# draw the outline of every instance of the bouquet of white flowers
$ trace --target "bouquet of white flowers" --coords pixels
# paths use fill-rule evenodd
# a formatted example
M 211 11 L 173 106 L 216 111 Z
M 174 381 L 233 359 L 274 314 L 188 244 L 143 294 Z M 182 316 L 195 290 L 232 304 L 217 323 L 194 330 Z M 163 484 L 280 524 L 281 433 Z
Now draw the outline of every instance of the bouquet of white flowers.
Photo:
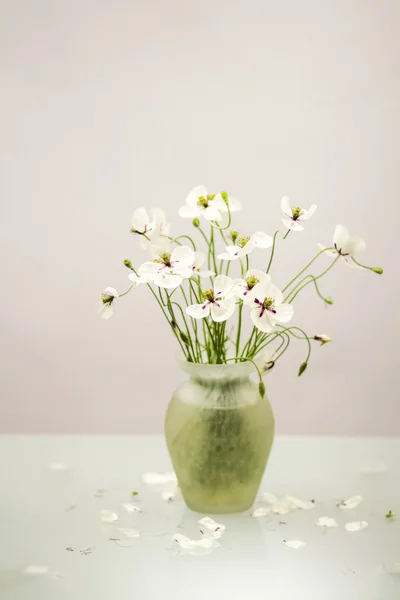
M 355 256 L 366 247 L 361 237 L 351 236 L 342 225 L 336 225 L 331 246 L 322 246 L 314 258 L 280 290 L 272 281 L 270 273 L 278 239 L 285 240 L 290 233 L 303 230 L 303 225 L 314 213 L 317 207 L 314 203 L 308 210 L 292 205 L 287 197 L 281 199 L 285 231 L 276 230 L 272 236 L 260 230 L 249 236 L 243 235 L 232 226 L 233 215 L 242 208 L 240 201 L 224 192 L 210 194 L 204 186 L 198 186 L 191 191 L 179 213 L 181 217 L 191 219 L 194 228 L 204 246 L 204 252 L 198 251 L 198 242 L 189 235 L 171 236 L 164 212 L 156 207 L 150 214 L 143 208 L 137 209 L 133 214 L 131 231 L 139 240 L 142 247 L 151 254 L 151 259 L 138 267 L 129 260 L 123 262 L 130 272 L 129 277 L 131 284 L 128 290 L 121 294 L 109 286 L 104 290 L 99 309 L 102 317 L 108 319 L 112 316 L 115 302 L 136 286 L 147 285 L 168 322 L 187 361 L 194 363 L 223 364 L 229 362 L 252 361 L 260 375 L 260 393 L 263 394 L 262 375 L 271 368 L 287 349 L 292 337 L 303 339 L 307 345 L 307 355 L 299 370 L 299 376 L 306 370 L 310 355 L 312 339 L 324 344 L 331 340 L 326 334 L 307 335 L 302 328 L 290 324 L 294 314 L 293 303 L 300 292 L 310 284 L 325 303 L 332 304 L 332 300 L 322 295 L 318 281 L 340 261 L 352 267 L 363 268 L 382 275 L 382 269 L 361 264 Z M 250 256 L 254 251 L 267 252 L 264 271 L 250 267 Z M 309 273 L 309 269 L 323 254 L 333 260 L 317 275 Z M 253 326 L 248 339 L 242 340 L 242 319 L 251 319 Z M 236 314 L 236 327 L 227 331 L 227 321 Z M 219 236 L 224 247 L 222 251 L 216 250 Z M 268 348 L 268 360 L 261 359 Z

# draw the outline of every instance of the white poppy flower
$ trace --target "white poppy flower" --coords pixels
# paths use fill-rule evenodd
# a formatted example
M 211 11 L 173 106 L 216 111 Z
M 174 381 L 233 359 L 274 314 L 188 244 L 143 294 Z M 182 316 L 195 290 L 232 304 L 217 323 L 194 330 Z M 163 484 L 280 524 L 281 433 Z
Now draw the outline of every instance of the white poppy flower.
M 270 333 L 274 328 L 277 323 L 287 323 L 292 319 L 294 312 L 293 306 L 287 303 L 283 303 L 283 294 L 270 280 L 265 283 L 260 283 L 255 286 L 251 304 L 251 318 L 255 326 L 260 330 L 266 333 Z
M 289 198 L 285 196 L 281 200 L 281 208 L 285 216 L 282 220 L 285 226 L 294 231 L 300 231 L 304 229 L 300 222 L 305 221 L 311 218 L 318 206 L 314 204 L 307 210 L 301 208 L 297 206 L 291 206 Z
M 107 522 L 110 523 L 114 522 L 118 520 L 118 515 L 110 510 L 101 510 L 100 513 L 100 517 L 103 522 Z
M 112 317 L 114 308 L 113 305 L 114 301 L 119 295 L 115 289 L 111 287 L 107 287 L 102 294 L 102 298 L 99 304 L 98 311 L 101 317 L 106 320 L 110 319 Z
M 368 527 L 368 522 L 364 521 L 358 521 L 354 522 L 350 522 L 345 524 L 345 529 L 350 532 L 355 532 L 360 531 Z
M 271 277 L 264 272 L 256 269 L 250 269 L 245 275 L 244 279 L 239 279 L 235 280 L 234 294 L 239 298 L 246 302 L 250 302 L 253 297 L 254 293 L 254 289 L 257 284 L 262 283 L 266 283 L 270 281 Z
M 261 376 L 264 376 L 270 372 L 273 368 L 275 364 L 274 360 L 275 354 L 266 347 L 261 353 L 254 358 L 254 360 L 260 372 Z
M 212 320 L 216 322 L 222 322 L 227 320 L 233 313 L 235 309 L 235 298 L 232 296 L 235 283 L 231 278 L 224 275 L 218 275 L 214 281 L 214 289 L 209 289 L 203 293 L 204 303 L 191 305 L 186 308 L 186 313 L 193 318 L 199 319 L 207 317 L 211 314 Z
M 192 271 L 193 275 L 197 275 L 203 278 L 215 276 L 215 272 L 214 272 L 210 270 L 203 270 L 200 268 L 204 263 L 205 259 L 205 255 L 203 253 L 199 252 L 195 252 L 195 259 L 192 267 Z
M 288 541 L 284 540 L 285 545 L 289 547 L 297 550 L 305 546 L 306 545 L 305 542 L 294 540 Z
M 346 500 L 341 501 L 338 505 L 341 509 L 346 510 L 353 509 L 357 507 L 361 502 L 363 499 L 363 497 L 358 495 L 349 498 Z
M 166 236 L 169 235 L 170 227 L 167 223 L 165 212 L 160 208 L 153 208 L 150 217 L 145 208 L 141 207 L 133 212 L 132 221 L 132 225 L 131 232 L 144 236 L 146 236 L 151 239 L 155 238 L 162 235 Z
M 226 526 L 222 524 L 216 522 L 209 517 L 204 517 L 198 521 L 200 525 L 206 527 L 209 531 L 212 538 L 217 539 L 221 538 L 226 528 Z
M 334 250 L 327 250 L 324 254 L 331 257 L 336 257 L 339 255 L 347 265 L 356 268 L 361 268 L 351 259 L 358 253 L 364 250 L 366 247 L 365 241 L 361 237 L 355 236 L 351 236 L 346 228 L 341 225 L 337 225 L 334 232 L 333 239 Z M 325 250 L 327 247 L 321 244 L 317 244 L 321 250 Z
M 337 521 L 333 518 L 325 517 L 320 517 L 317 521 L 317 526 L 323 528 L 328 529 L 326 528 L 338 527 Z
M 177 480 L 175 472 L 169 472 L 161 474 L 152 472 L 142 474 L 142 480 L 147 484 L 154 485 L 177 484 Z
M 182 283 L 184 279 L 191 277 L 192 273 L 192 267 L 195 259 L 195 255 L 192 249 L 187 246 L 179 246 L 171 252 L 164 252 L 156 259 L 152 262 L 146 262 L 139 267 L 138 272 L 141 282 L 146 283 L 152 282 L 156 285 L 163 288 L 172 289 L 178 287 Z
M 230 245 L 226 247 L 226 251 L 218 255 L 218 258 L 222 260 L 236 260 L 251 253 L 256 248 L 260 248 L 264 249 L 273 246 L 273 241 L 272 237 L 263 232 L 260 231 L 255 233 L 250 237 L 237 237 L 234 245 Z
M 230 211 L 233 212 L 241 209 L 241 203 L 236 199 L 223 192 L 219 194 L 209 194 L 205 186 L 201 185 L 194 188 L 189 194 L 186 199 L 186 204 L 179 209 L 179 216 L 186 218 L 196 218 L 203 215 L 206 220 L 211 221 L 220 221 L 223 217 L 223 213 L 228 212 L 228 205 Z

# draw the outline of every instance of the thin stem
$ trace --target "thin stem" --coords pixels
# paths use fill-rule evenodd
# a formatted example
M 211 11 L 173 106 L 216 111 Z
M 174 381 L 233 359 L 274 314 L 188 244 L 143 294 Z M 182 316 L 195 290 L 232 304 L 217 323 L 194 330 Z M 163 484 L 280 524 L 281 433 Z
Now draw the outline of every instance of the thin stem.
M 335 264 L 339 259 L 340 258 L 340 254 L 337 255 L 337 256 L 329 266 L 328 268 L 323 271 L 320 275 L 316 276 L 317 277 L 312 276 L 312 279 L 307 282 L 303 283 L 303 284 L 295 293 L 291 298 L 289 297 L 291 296 L 292 292 L 291 291 L 285 299 L 285 303 L 289 298 L 291 303 L 301 291 L 302 289 L 308 285 L 312 281 L 314 281 L 314 283 L 328 272 Z
M 273 243 L 272 245 L 270 258 L 266 272 L 268 274 L 272 264 L 272 262 L 274 257 L 275 249 L 277 235 L 280 233 L 282 235 L 283 241 L 287 237 L 290 231 L 290 229 L 288 229 L 285 235 L 279 230 L 275 231 L 273 238 Z
M 218 271 L 216 262 L 215 251 L 215 246 L 214 233 L 212 224 L 211 223 L 210 236 L 210 249 L 213 261 L 214 269 L 214 271 L 217 275 Z
M 326 248 L 320 251 L 293 279 L 283 288 L 282 292 L 286 291 L 292 284 L 297 279 L 307 270 L 320 255 L 327 251 L 335 249 L 331 247 L 330 248 Z
M 242 301 L 239 306 L 238 317 L 238 325 L 236 339 L 235 356 L 236 354 L 236 363 L 239 356 L 240 339 L 241 333 L 242 319 L 243 301 Z
M 133 283 L 126 291 L 120 294 L 119 294 L 118 298 L 120 298 L 128 294 L 135 285 L 135 283 Z
M 186 235 L 181 235 L 177 237 L 172 239 L 171 237 L 171 241 L 174 242 L 178 243 L 178 240 L 181 239 L 188 239 L 191 243 L 193 247 L 193 250 L 196 251 L 196 247 L 195 243 L 191 237 Z

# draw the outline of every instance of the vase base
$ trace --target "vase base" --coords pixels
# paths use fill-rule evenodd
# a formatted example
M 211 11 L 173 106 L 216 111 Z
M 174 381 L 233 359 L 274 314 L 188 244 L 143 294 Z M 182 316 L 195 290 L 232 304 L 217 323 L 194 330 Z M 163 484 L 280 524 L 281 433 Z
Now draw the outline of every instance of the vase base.
M 242 513 L 250 510 L 253 505 L 254 500 L 245 504 L 220 505 L 204 504 L 193 502 L 187 501 L 185 498 L 185 503 L 189 509 L 195 512 L 203 514 L 233 514 Z

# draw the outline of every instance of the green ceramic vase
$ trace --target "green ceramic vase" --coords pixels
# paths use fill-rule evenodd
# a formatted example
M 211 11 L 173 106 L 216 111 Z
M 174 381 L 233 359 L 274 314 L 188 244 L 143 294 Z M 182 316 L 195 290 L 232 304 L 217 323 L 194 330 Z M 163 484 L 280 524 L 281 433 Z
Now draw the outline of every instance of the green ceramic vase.
M 181 368 L 189 375 L 189 379 L 179 386 L 173 395 L 166 414 L 165 427 L 166 440 L 171 458 L 185 502 L 190 509 L 203 513 L 232 513 L 244 511 L 251 507 L 258 491 L 271 449 L 274 435 L 274 418 L 270 404 L 266 396 L 260 397 L 257 383 L 249 378 L 254 369 L 251 363 L 209 365 L 181 362 Z

